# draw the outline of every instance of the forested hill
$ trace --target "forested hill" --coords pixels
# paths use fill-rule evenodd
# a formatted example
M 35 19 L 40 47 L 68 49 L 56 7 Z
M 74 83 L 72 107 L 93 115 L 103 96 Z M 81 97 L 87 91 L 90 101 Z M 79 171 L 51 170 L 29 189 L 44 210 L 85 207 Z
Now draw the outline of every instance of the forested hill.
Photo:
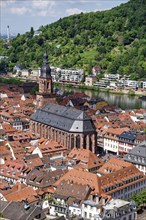
M 56 22 L 49 25 L 43 26 L 39 29 L 41 31 L 39 36 L 34 36 L 34 31 L 32 27 L 29 33 L 28 31 L 26 34 L 17 36 L 11 43 L 12 46 L 8 50 L 0 49 L 1 55 L 8 55 L 12 66 L 16 63 L 20 63 L 31 67 L 41 66 L 44 48 L 48 51 L 49 55 L 50 65 L 51 65 L 69 68 L 73 67 L 82 68 L 87 72 L 90 72 L 91 66 L 97 65 L 101 67 L 103 73 L 107 72 L 115 74 L 115 73 L 131 75 L 131 79 L 143 79 L 146 75 L 146 0 L 131 0 L 127 3 L 121 5 L 110 10 L 98 12 L 94 12 L 70 16 L 59 20 Z

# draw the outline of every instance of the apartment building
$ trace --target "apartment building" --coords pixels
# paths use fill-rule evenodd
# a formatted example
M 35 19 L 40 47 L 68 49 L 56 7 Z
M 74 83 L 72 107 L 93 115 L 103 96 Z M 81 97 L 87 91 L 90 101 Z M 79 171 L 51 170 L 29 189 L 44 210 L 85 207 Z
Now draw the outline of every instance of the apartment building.
M 123 133 L 119 135 L 119 154 L 123 154 L 127 153 L 132 149 L 135 147 L 136 132 L 132 131 L 124 131 Z
M 112 153 L 118 155 L 119 155 L 119 135 L 121 135 L 124 131 L 128 131 L 130 129 L 126 127 L 127 128 L 116 128 L 118 129 L 111 128 L 107 129 L 106 133 L 105 131 L 104 140 L 104 150 L 108 153 Z
M 144 175 L 146 175 L 146 141 L 143 141 L 143 142 L 139 144 L 135 147 L 124 157 L 125 161 L 131 162 L 133 164 L 142 172 L 143 172 Z
M 95 75 L 90 75 L 86 77 L 85 81 L 85 85 L 88 86 L 92 86 L 96 83 L 97 79 Z
M 125 167 L 112 173 L 110 173 L 100 177 L 101 189 L 106 195 L 109 195 L 113 197 L 111 198 L 118 199 L 131 199 L 133 194 L 136 193 L 136 194 L 141 192 L 144 188 L 145 190 L 146 182 L 146 176 L 141 172 L 133 165 L 127 167 Z
M 57 187 L 60 182 L 64 180 L 68 182 L 68 180 L 73 183 L 78 183 L 78 184 L 82 183 L 82 185 L 89 185 L 93 190 L 90 197 L 90 198 L 93 202 L 95 198 L 100 200 L 101 195 L 110 196 L 111 196 L 116 199 L 118 198 L 121 199 L 131 199 L 133 193 L 138 193 L 145 188 L 146 180 L 146 176 L 141 172 L 133 165 L 131 165 L 123 168 L 112 173 L 107 174 L 99 177 L 98 175 L 89 172 L 73 169 L 68 172 L 55 183 L 54 186 Z
M 69 154 L 68 155 L 66 161 L 67 159 L 68 168 L 71 169 L 73 168 L 78 169 L 85 170 L 91 172 L 96 173 L 97 171 L 104 163 L 102 160 L 89 150 L 85 149 L 79 149 L 73 148 Z
M 19 180 L 19 176 L 22 170 L 22 168 L 23 170 L 25 166 L 26 168 L 26 164 L 22 161 L 18 160 L 13 160 L 11 161 L 6 161 L 4 165 L 3 163 L 0 167 L 0 177 L 10 182 L 11 183 L 15 183 Z
M 101 219 L 104 220 L 110 219 L 117 220 L 135 220 L 137 219 L 137 215 L 135 203 L 132 200 L 131 202 L 118 199 L 112 199 L 104 206 L 103 207 L 103 211 Z

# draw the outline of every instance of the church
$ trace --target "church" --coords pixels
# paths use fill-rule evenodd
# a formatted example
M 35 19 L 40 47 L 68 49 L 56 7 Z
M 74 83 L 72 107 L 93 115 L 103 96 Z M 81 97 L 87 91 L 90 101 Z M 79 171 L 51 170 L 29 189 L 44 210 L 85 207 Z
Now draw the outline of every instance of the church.
M 40 136 L 57 142 L 65 147 L 69 150 L 75 147 L 78 148 L 90 149 L 94 153 L 96 150 L 96 130 L 92 121 L 92 119 L 87 116 L 83 111 L 68 107 L 55 104 L 55 94 L 53 94 L 53 87 L 51 73 L 51 69 L 48 63 L 48 56 L 45 52 L 44 59 L 39 80 L 39 91 L 36 98 L 38 104 L 38 108 L 31 118 L 30 123 L 30 129 L 35 133 L 40 135 Z
M 39 78 L 39 92 L 37 94 L 36 99 L 37 103 L 37 107 L 40 108 L 42 107 L 49 102 L 54 103 L 56 102 L 56 96 L 53 92 L 53 86 L 51 74 L 51 69 L 48 63 L 48 57 L 47 53 L 44 53 L 44 57 L 43 64 L 41 68 L 41 72 Z

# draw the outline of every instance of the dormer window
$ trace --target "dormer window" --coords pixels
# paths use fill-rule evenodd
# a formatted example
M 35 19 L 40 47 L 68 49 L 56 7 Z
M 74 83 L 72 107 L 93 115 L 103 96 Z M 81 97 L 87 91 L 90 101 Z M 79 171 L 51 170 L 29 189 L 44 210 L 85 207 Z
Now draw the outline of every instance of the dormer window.
M 35 183 L 40 184 L 40 180 L 38 183 L 38 181 Z
M 12 166 L 11 168 L 13 171 L 14 167 L 14 166 Z
M 137 157 L 135 155 L 134 160 L 137 161 Z
M 33 177 L 30 177 L 29 181 L 32 182 L 36 179 L 36 176 L 31 176 Z

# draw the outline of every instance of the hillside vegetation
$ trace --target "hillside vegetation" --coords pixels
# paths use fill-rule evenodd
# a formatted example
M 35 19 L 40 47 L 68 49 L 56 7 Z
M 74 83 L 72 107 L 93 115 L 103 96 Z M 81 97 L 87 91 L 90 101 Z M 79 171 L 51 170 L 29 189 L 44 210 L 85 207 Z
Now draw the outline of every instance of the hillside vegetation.
M 70 68 L 75 67 L 84 69 L 86 73 L 90 73 L 91 67 L 97 65 L 101 67 L 103 73 L 111 73 L 115 74 L 117 73 L 125 75 L 130 75 L 132 79 L 144 79 L 146 76 L 146 0 L 130 0 L 128 3 L 124 4 L 107 11 L 95 12 L 75 15 L 63 18 L 52 24 L 40 27 L 41 34 L 38 36 L 34 36 L 34 32 L 33 28 L 28 32 L 23 35 L 19 35 L 14 39 L 12 40 L 10 48 L 6 50 L 5 47 L 4 42 L 1 41 L 0 55 L 7 55 L 11 61 L 10 66 L 14 66 L 16 63 L 20 63 L 24 66 L 35 67 L 41 66 L 43 56 L 44 48 L 48 50 L 49 55 L 50 65 L 58 66 L 66 68 Z

